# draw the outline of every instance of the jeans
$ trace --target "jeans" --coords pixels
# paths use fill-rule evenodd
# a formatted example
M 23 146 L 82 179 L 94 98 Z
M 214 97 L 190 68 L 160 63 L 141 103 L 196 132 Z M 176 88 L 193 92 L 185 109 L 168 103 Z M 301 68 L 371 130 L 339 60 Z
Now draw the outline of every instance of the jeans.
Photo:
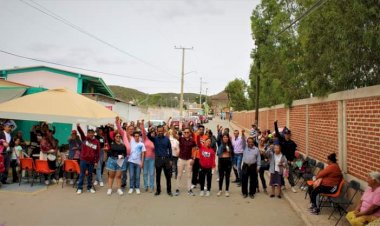
M 103 150 L 101 150 L 99 158 L 99 161 L 97 165 L 96 172 L 96 181 L 101 182 L 103 182 L 102 175 L 103 162 L 104 154 L 102 154 L 103 152 Z
M 170 159 L 166 157 L 156 157 L 155 159 L 156 177 L 156 192 L 159 193 L 161 192 L 161 173 L 163 169 L 165 175 L 167 187 L 167 192 L 170 193 L 171 193 L 171 172 L 172 168 L 171 166 Z
M 257 182 L 257 164 L 253 164 L 249 165 L 244 163 L 242 169 L 242 194 L 244 195 L 248 195 L 248 180 L 249 182 L 249 195 L 253 196 L 256 192 Z
M 129 162 L 129 166 L 130 184 L 130 188 L 140 189 L 140 177 L 141 169 L 139 165 L 131 162 Z
M 145 189 L 150 188 L 152 191 L 154 187 L 154 182 L 155 164 L 155 159 L 153 158 L 145 158 L 144 161 L 143 177 L 144 181 L 144 187 Z
M 90 190 L 92 187 L 92 174 L 94 167 L 94 163 L 91 163 L 84 160 L 80 160 L 80 173 L 79 180 L 78 189 L 83 190 L 84 177 L 86 172 L 87 171 L 88 171 L 87 180 L 87 190 Z
M 237 170 L 238 175 L 237 176 L 237 180 L 241 180 L 242 172 L 241 173 L 241 168 L 243 156 L 243 154 L 235 154 L 233 158 L 233 165 Z
M 264 174 L 266 170 L 268 170 L 267 168 L 261 167 L 260 166 L 259 173 L 260 179 L 262 184 L 262 188 L 265 189 L 267 188 L 267 186 Z M 257 180 L 257 188 L 259 188 L 259 184 Z
M 200 189 L 202 191 L 204 191 L 205 180 L 207 177 L 207 191 L 210 191 L 211 187 L 212 177 L 212 169 L 207 169 L 201 168 L 199 175 L 200 185 L 201 186 Z
M 225 176 L 226 182 L 226 191 L 229 191 L 230 177 L 232 166 L 232 162 L 230 158 L 219 158 L 219 163 L 218 167 L 219 175 L 219 189 L 221 192 L 224 178 Z
M 124 171 L 122 171 L 122 177 L 121 182 L 122 180 L 122 185 L 126 185 L 127 181 L 127 172 L 129 168 L 129 163 L 130 162 L 126 161 L 126 170 Z

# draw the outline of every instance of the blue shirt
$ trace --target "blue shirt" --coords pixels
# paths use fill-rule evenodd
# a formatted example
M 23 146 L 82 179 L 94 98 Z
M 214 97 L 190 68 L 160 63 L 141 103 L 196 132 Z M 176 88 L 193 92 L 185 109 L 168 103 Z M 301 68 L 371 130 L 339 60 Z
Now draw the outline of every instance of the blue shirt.
M 155 153 L 156 157 L 166 157 L 171 158 L 172 156 L 172 152 L 171 143 L 168 137 L 164 136 L 158 136 L 152 137 L 150 133 L 148 133 L 148 138 L 154 143 L 155 149 Z

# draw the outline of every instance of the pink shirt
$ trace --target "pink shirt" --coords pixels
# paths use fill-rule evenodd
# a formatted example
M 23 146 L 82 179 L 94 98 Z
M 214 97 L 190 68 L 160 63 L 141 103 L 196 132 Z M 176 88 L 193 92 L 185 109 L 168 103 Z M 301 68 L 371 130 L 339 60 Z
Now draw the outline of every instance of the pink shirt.
M 146 148 L 145 157 L 146 158 L 153 158 L 154 160 L 155 156 L 155 148 L 153 142 L 151 141 L 147 138 L 144 140 L 145 150 Z
M 372 188 L 369 187 L 364 193 L 361 199 L 362 200 L 362 204 L 360 210 L 360 212 L 368 210 L 372 205 L 380 206 L 380 187 L 379 187 L 373 191 L 372 192 Z M 380 210 L 379 210 L 372 215 L 374 215 L 380 217 Z

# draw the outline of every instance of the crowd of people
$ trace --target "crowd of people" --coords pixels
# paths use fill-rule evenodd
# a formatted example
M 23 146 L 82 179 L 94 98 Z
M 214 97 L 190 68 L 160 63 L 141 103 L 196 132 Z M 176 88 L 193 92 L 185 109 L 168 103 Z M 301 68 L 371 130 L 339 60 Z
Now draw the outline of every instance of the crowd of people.
M 202 124 L 188 124 L 180 123 L 179 128 L 169 127 L 170 121 L 166 124 L 155 127 L 149 124 L 148 128 L 144 128 L 144 120 L 134 122 L 124 123 L 117 117 L 114 124 L 110 124 L 93 129 L 87 129 L 86 135 L 78 123 L 76 130 L 72 131 L 67 145 L 58 146 L 58 140 L 54 138 L 55 128 L 50 128 L 45 122 L 32 127 L 29 148 L 25 144 L 22 133 L 18 132 L 12 137 L 11 133 L 14 123 L 8 122 L 4 123 L 0 135 L 0 169 L 4 168 L 1 178 L 1 184 L 9 183 L 8 176 L 8 169 L 12 168 L 12 182 L 19 182 L 17 168 L 22 158 L 29 157 L 48 161 L 49 168 L 57 170 L 51 177 L 45 176 L 45 184 L 56 183 L 58 179 L 63 182 L 63 163 L 66 159 L 78 161 L 80 170 L 76 194 L 82 194 L 86 175 L 87 177 L 87 192 L 96 193 L 94 186 L 107 186 L 107 195 L 112 195 L 115 186 L 117 195 L 123 195 L 129 178 L 129 187 L 128 194 L 141 194 L 140 185 L 140 175 L 143 175 L 143 188 L 145 192 L 152 192 L 156 196 L 161 195 L 161 175 L 163 170 L 166 181 L 166 193 L 170 196 L 177 196 L 184 192 L 191 196 L 195 196 L 194 188 L 200 187 L 199 196 L 211 196 L 212 175 L 217 175 L 218 186 L 216 195 L 229 197 L 230 179 L 232 170 L 235 176 L 233 183 L 240 187 L 243 198 L 254 198 L 256 193 L 260 192 L 260 188 L 272 198 L 282 198 L 282 191 L 286 177 L 293 192 L 297 192 L 294 179 L 294 170 L 301 166 L 296 144 L 291 138 L 291 131 L 285 127 L 280 131 L 276 120 L 274 124 L 274 133 L 268 130 L 260 131 L 254 124 L 247 135 L 245 130 L 235 130 L 231 133 L 229 128 L 224 128 L 218 125 L 216 129 L 216 135 Z M 310 213 L 319 214 L 317 199 L 319 194 L 335 193 L 343 177 L 336 158 L 336 154 L 332 153 L 327 158 L 328 166 L 316 175 L 315 182 L 308 189 L 310 197 Z M 369 187 L 356 210 L 347 216 L 350 222 L 354 224 L 364 219 L 368 221 L 380 216 L 380 173 L 372 172 L 369 176 L 368 181 Z M 181 179 L 186 173 L 186 187 L 181 189 Z M 269 171 L 270 177 L 269 184 L 270 192 L 265 177 L 265 171 Z M 66 175 L 70 184 L 74 183 L 74 174 Z M 176 182 L 173 194 L 171 182 L 173 177 Z M 107 173 L 107 184 L 103 183 L 105 168 Z M 95 180 L 91 179 L 94 173 L 96 176 Z M 262 183 L 259 187 L 259 178 Z

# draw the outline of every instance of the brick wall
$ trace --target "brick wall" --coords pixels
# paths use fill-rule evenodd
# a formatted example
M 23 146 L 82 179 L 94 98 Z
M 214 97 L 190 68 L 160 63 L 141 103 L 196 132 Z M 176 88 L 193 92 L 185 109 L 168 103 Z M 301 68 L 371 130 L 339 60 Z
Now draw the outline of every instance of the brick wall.
M 334 102 L 330 102 L 318 104 L 309 105 L 309 148 L 308 152 L 311 157 L 316 158 L 321 161 L 326 161 L 326 156 L 334 152 L 338 155 L 338 105 L 336 101 Z
M 380 86 L 373 86 L 364 88 L 331 94 L 327 97 L 323 99 L 313 98 L 302 100 L 294 101 L 292 108 L 285 108 L 284 105 L 279 105 L 272 108 L 261 109 L 259 117 L 259 128 L 262 130 L 267 129 L 274 130 L 273 125 L 274 120 L 278 120 L 280 128 L 286 125 L 287 113 L 289 114 L 289 126 L 292 131 L 292 138 L 297 144 L 300 151 L 320 161 L 326 162 L 327 155 L 333 152 L 337 154 L 340 160 L 339 164 L 344 172 L 355 178 L 365 180 L 369 171 L 380 171 Z M 254 120 L 254 111 L 249 112 L 240 112 L 235 119 L 235 123 L 250 129 L 250 125 Z
M 291 129 L 292 135 L 292 139 L 296 142 L 298 146 L 298 150 L 304 153 L 308 153 L 306 151 L 306 106 L 296 106 L 291 108 L 290 109 L 289 126 Z
M 346 135 L 347 143 L 347 163 L 348 173 L 349 173 L 356 177 L 361 177 L 371 171 L 380 171 L 380 97 L 375 98 L 366 98 L 350 100 L 346 102 L 346 119 L 347 125 Z

